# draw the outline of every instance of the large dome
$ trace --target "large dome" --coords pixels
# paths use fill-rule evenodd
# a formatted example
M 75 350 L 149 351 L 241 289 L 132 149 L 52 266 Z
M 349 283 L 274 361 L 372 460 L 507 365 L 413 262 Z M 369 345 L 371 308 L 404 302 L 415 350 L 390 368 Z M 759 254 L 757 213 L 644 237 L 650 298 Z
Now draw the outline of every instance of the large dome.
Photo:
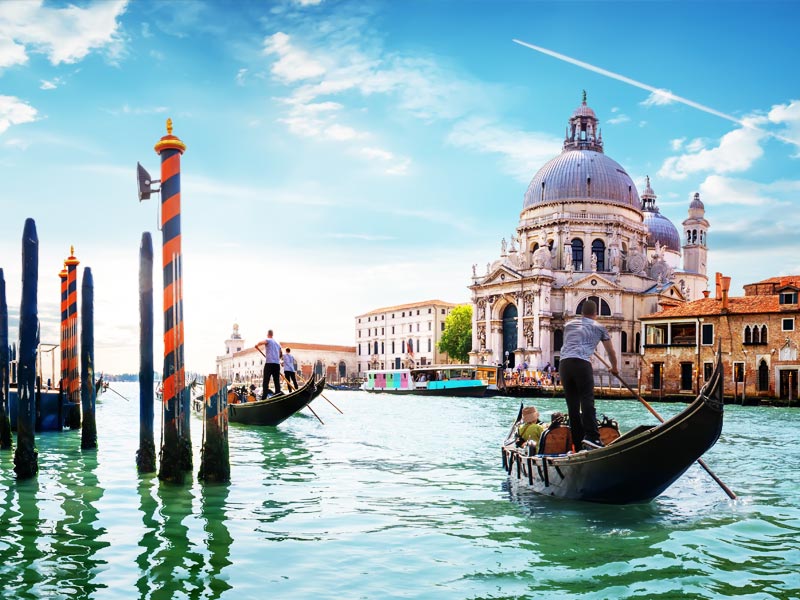
M 562 153 L 545 164 L 533 178 L 524 197 L 523 210 L 538 205 L 566 202 L 608 202 L 625 205 L 640 210 L 641 202 L 634 183 L 622 167 L 603 153 L 603 142 L 598 120 L 594 112 L 586 103 L 586 96 L 584 91 L 583 102 L 573 113 L 568 122 Z
M 630 177 L 621 165 L 601 152 L 590 150 L 566 150 L 544 165 L 533 178 L 524 197 L 523 209 L 541 204 L 570 201 L 592 201 L 617 203 L 640 209 L 641 203 L 636 187 Z

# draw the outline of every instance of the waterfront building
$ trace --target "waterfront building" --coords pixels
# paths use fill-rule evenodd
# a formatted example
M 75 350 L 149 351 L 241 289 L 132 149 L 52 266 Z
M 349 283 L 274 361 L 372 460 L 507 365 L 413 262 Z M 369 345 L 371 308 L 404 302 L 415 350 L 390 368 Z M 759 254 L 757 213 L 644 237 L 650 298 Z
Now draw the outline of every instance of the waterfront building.
M 637 374 L 641 346 L 640 317 L 658 311 L 660 306 L 677 305 L 700 297 L 707 286 L 707 235 L 709 226 L 699 194 L 693 195 L 681 236 L 673 223 L 661 214 L 648 176 L 641 196 L 625 168 L 605 154 L 598 118 L 587 104 L 585 94 L 582 103 L 569 118 L 562 152 L 537 171 L 525 194 L 518 224 L 509 241 L 501 240 L 499 257 L 486 263 L 485 273 L 473 265 L 472 283 L 473 323 L 471 363 L 511 366 L 525 362 L 536 368 L 558 364 L 565 322 L 581 311 L 584 300 L 593 299 L 598 303 L 600 322 L 608 328 L 620 360 L 620 373 L 627 378 Z
M 354 346 L 278 341 L 284 349 L 288 347 L 298 364 L 298 370 L 305 379 L 313 374 L 319 376 L 324 374 L 330 383 L 340 383 L 357 376 L 356 352 Z M 240 333 L 238 324 L 234 324 L 232 333 L 225 343 L 226 353 L 216 358 L 217 374 L 231 383 L 250 382 L 259 382 L 263 376 L 264 356 L 253 344 L 246 344 Z
M 800 366 L 797 349 L 800 344 L 800 307 L 798 303 L 800 276 L 776 277 L 745 285 L 744 297 L 729 297 L 730 278 L 717 273 L 715 298 L 708 297 L 665 309 L 657 313 L 641 317 L 644 341 L 642 377 L 640 384 L 653 395 L 661 394 L 694 396 L 711 374 L 717 345 L 721 342 L 726 379 L 725 393 L 739 399 L 778 398 L 797 403 Z
M 444 330 L 446 316 L 458 305 L 438 300 L 424 301 L 375 309 L 355 317 L 356 342 L 358 369 L 359 374 L 371 369 L 396 369 L 445 363 L 449 361 L 448 354 L 438 351 L 438 343 Z

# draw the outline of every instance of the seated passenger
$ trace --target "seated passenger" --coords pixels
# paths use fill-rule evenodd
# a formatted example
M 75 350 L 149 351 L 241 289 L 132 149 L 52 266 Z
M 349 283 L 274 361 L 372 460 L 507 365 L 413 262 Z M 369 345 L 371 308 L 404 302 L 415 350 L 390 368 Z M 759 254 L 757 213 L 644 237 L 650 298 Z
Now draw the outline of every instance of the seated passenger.
M 522 414 L 522 421 L 518 427 L 517 433 L 522 443 L 534 442 L 532 444 L 538 444 L 541 435 L 545 428 L 543 424 L 539 422 L 539 413 L 535 406 L 523 407 Z

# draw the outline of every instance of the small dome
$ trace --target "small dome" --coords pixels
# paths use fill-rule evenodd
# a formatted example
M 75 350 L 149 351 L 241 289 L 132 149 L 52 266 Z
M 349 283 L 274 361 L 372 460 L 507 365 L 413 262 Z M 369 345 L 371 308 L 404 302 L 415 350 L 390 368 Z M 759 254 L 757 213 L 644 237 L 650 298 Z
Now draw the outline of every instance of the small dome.
M 646 243 L 648 247 L 654 247 L 656 242 L 674 252 L 680 252 L 681 242 L 679 233 L 673 223 L 666 217 L 660 214 L 657 208 L 654 210 L 643 210 L 644 222 L 648 229 L 648 233 Z
M 692 201 L 690 204 L 690 208 L 704 209 L 704 205 L 702 201 L 700 199 L 700 195 L 699 193 L 695 193 Z

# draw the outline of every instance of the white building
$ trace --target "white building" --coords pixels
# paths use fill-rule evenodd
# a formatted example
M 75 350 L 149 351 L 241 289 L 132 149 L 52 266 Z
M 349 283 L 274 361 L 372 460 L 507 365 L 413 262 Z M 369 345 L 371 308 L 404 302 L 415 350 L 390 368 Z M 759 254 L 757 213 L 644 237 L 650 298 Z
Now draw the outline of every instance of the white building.
M 535 174 L 525 194 L 518 224 L 508 244 L 502 239 L 500 257 L 488 263 L 482 275 L 474 264 L 472 281 L 473 321 L 471 363 L 514 365 L 524 360 L 534 367 L 558 364 L 565 322 L 580 312 L 583 302 L 590 297 L 598 303 L 600 322 L 610 331 L 623 375 L 634 375 L 639 367 L 638 351 L 641 345 L 639 317 L 656 311 L 665 306 L 699 298 L 707 287 L 707 233 L 709 225 L 698 193 L 689 206 L 689 216 L 683 223 L 685 234 L 681 258 L 681 237 L 674 225 L 659 212 L 649 178 L 641 197 L 626 170 L 604 153 L 602 137 L 594 111 L 587 105 L 585 95 L 582 103 L 570 117 L 561 154 L 549 161 Z
M 346 346 L 305 343 L 300 342 L 296 343 L 277 340 L 285 351 L 288 347 L 298 364 L 298 370 L 305 379 L 313 373 L 319 376 L 325 374 L 328 383 L 338 383 L 357 376 L 356 347 Z M 216 358 L 217 374 L 232 383 L 245 382 L 260 382 L 263 375 L 264 355 L 253 345 L 247 345 L 239 332 L 238 324 L 234 324 L 231 336 L 225 341 L 226 353 Z M 258 343 L 263 350 L 263 339 Z
M 383 369 L 446 363 L 449 359 L 448 355 L 439 351 L 438 346 L 444 327 L 446 317 L 457 304 L 449 303 L 438 300 L 427 301 L 380 308 L 355 317 L 358 372 L 363 373 L 370 369 Z

